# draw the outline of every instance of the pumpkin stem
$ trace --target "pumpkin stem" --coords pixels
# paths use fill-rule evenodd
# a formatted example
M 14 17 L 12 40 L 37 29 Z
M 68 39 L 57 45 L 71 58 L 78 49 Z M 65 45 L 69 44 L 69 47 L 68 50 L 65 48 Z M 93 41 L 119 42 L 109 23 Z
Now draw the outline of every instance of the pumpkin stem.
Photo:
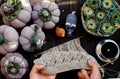
M 3 9 L 4 12 L 7 13 L 13 13 L 15 10 L 16 9 L 12 6 L 4 6 Z
M 20 65 L 18 63 L 14 62 L 9 62 L 7 68 L 7 72 L 10 74 L 17 74 L 18 73 L 20 69 Z
M 37 33 L 38 29 L 39 31 L 40 26 L 36 25 L 34 30 L 35 32 L 32 37 L 31 40 L 31 45 L 29 50 L 30 52 L 34 52 L 34 50 L 38 48 L 41 43 L 43 43 L 43 40 L 41 40 Z
M 0 43 L 1 45 L 4 41 L 4 38 L 2 34 L 0 34 Z
M 41 8 L 43 9 L 40 9 L 38 14 L 39 16 L 44 22 L 49 21 L 51 20 L 51 16 L 52 16 L 50 11 L 46 8 Z
M 2 9 L 1 12 L 2 10 L 3 16 L 4 16 L 6 20 L 10 21 L 16 18 L 21 10 L 22 8 L 22 4 L 20 0 L 9 0 L 7 1 L 1 5 Z

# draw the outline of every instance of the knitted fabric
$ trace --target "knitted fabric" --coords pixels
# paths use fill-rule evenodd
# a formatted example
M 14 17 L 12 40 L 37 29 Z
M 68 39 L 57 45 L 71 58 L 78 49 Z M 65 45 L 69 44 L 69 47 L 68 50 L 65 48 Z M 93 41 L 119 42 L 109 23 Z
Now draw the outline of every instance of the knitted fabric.
M 86 52 L 81 46 L 80 43 L 79 38 L 72 40 L 68 42 L 64 43 L 60 45 L 49 49 L 43 52 L 42 53 L 41 57 L 39 58 L 34 60 L 35 65 L 36 64 L 42 65 L 46 68 L 43 69 L 43 73 L 50 74 L 55 74 L 71 70 L 84 68 L 85 69 L 89 69 L 88 64 L 87 66 L 87 61 L 90 60 L 93 62 L 94 62 L 99 66 L 100 66 L 94 58 L 95 57 L 93 57 Z

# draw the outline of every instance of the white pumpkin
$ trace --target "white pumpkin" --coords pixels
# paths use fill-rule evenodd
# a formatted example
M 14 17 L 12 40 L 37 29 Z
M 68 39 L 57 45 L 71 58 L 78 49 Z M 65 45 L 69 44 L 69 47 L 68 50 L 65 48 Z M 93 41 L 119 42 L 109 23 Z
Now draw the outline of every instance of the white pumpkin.
M 2 58 L 0 62 L 1 69 L 0 67 L 1 72 L 6 78 L 7 79 L 24 79 L 22 78 L 27 71 L 28 69 L 28 63 L 26 59 L 19 53 L 17 52 L 13 52 L 15 53 L 9 53 L 6 55 L 4 55 L 6 56 Z
M 23 49 L 29 52 L 33 52 L 38 49 L 41 49 L 42 45 L 43 47 L 43 42 L 45 39 L 45 35 L 41 28 L 41 27 L 36 24 L 32 24 L 32 25 L 24 27 L 22 31 L 21 30 L 21 35 L 19 39 L 21 46 L 22 44 Z
M 18 42 L 19 36 L 17 32 L 14 28 L 7 25 L 1 25 L 0 28 L 0 54 L 3 54 L 4 55 L 10 52 L 11 52 L 15 51 L 18 47 L 19 42 L 18 44 Z
M 1 5 L 0 12 L 3 17 L 3 22 L 8 25 L 10 25 L 16 28 L 21 28 L 25 26 L 27 22 L 28 23 L 29 22 L 31 18 L 31 14 L 32 10 L 29 0 L 7 0 L 6 2 Z
M 33 6 L 32 17 L 33 21 L 35 24 L 39 24 L 42 28 L 49 29 L 51 29 L 55 27 L 56 23 L 58 23 L 59 22 L 60 10 L 58 7 L 58 5 L 56 3 L 48 1 L 49 0 L 45 0 L 41 1 L 41 2 L 36 4 L 36 5 Z

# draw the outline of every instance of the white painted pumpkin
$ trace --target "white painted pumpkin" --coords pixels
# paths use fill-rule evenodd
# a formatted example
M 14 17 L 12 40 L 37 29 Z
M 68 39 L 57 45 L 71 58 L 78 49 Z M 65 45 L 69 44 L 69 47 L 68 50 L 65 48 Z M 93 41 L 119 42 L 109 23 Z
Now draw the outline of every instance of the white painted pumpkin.
M 10 52 L 11 52 L 15 51 L 18 47 L 19 42 L 18 44 L 18 42 L 19 36 L 17 32 L 14 28 L 7 25 L 1 25 L 0 28 L 0 54 L 3 54 L 4 55 Z
M 3 22 L 8 25 L 10 25 L 16 28 L 20 28 L 25 26 L 27 22 L 28 23 L 29 22 L 31 18 L 31 14 L 32 10 L 29 0 L 7 0 L 6 2 L 1 5 L 0 12 L 3 17 Z
M 22 44 L 23 49 L 29 52 L 33 52 L 38 49 L 41 49 L 42 45 L 43 47 L 43 42 L 45 39 L 45 35 L 40 26 L 36 24 L 32 24 L 32 25 L 24 27 L 22 31 L 21 30 L 21 35 L 19 39 L 21 46 Z
M 17 52 L 13 52 L 15 53 L 9 53 L 5 55 L 6 56 L 2 58 L 0 63 L 1 69 L 0 67 L 1 72 L 6 78 L 7 79 L 24 79 L 22 78 L 24 74 L 28 71 L 28 63 L 26 59 L 19 53 Z
M 59 22 L 60 10 L 58 7 L 58 5 L 56 3 L 48 1 L 49 0 L 45 0 L 41 1 L 41 2 L 36 4 L 36 5 L 33 6 L 32 17 L 33 21 L 35 24 L 39 24 L 42 28 L 49 29 L 51 29 L 55 27 L 56 23 L 58 23 Z

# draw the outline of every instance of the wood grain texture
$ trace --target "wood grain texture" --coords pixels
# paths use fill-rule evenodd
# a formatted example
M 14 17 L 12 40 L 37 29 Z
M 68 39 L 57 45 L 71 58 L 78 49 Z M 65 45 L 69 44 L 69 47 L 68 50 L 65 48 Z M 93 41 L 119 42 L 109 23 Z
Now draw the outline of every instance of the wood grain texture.
M 30 2 L 32 6 L 44 0 L 30 0 Z M 55 0 L 54 0 L 50 0 L 48 1 L 55 2 Z

